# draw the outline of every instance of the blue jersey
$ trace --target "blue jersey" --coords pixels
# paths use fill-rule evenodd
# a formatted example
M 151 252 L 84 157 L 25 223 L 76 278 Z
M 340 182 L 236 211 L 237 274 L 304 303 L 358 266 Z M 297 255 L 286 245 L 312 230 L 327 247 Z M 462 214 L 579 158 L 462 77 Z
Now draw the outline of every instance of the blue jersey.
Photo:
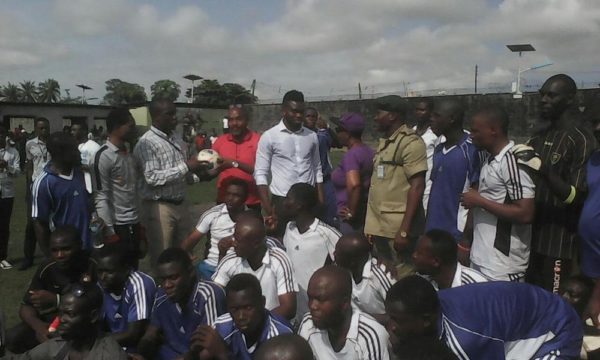
M 480 161 L 479 151 L 472 143 L 468 134 L 465 134 L 462 140 L 456 145 L 448 149 L 444 148 L 444 143 L 440 144 L 435 148 L 433 156 L 433 164 L 430 177 L 432 182 L 427 210 L 426 231 L 437 229 L 448 231 L 457 241 L 461 239 L 466 222 L 467 212 L 460 204 L 460 195 L 472 185 L 479 183 Z
M 218 318 L 215 324 L 215 329 L 221 336 L 225 342 L 229 350 L 229 358 L 239 360 L 251 360 L 252 356 L 262 343 L 273 337 L 280 335 L 293 333 L 290 323 L 285 319 L 265 309 L 265 314 L 266 318 L 265 325 L 259 338 L 256 344 L 246 344 L 244 336 L 240 330 L 236 327 L 233 319 L 229 313 L 223 315 Z
M 579 221 L 579 234 L 581 237 L 581 259 L 580 264 L 582 273 L 589 277 L 594 278 L 600 277 L 600 179 L 600 151 L 596 151 L 591 155 L 587 165 L 587 173 L 586 173 L 588 188 L 588 193 Z
M 321 161 L 322 169 L 323 176 L 330 176 L 333 171 L 329 156 L 329 153 L 333 143 L 333 141 L 328 129 L 320 129 L 316 131 L 319 145 L 319 152 Z
M 128 324 L 136 321 L 150 319 L 152 307 L 156 292 L 156 287 L 153 279 L 148 275 L 142 272 L 134 271 L 130 275 L 125 284 L 124 289 L 121 295 L 116 295 L 104 290 L 104 298 L 103 309 L 104 319 L 111 333 L 119 333 L 127 330 Z
M 92 242 L 89 231 L 89 220 L 90 216 L 87 189 L 86 191 L 83 172 L 78 168 L 74 168 L 70 176 L 66 176 L 55 173 L 51 168 L 49 163 L 44 168 L 43 172 L 35 181 L 32 186 L 32 217 L 49 224 L 51 230 L 62 225 L 71 225 L 77 228 L 80 232 L 84 249 L 92 249 Z
M 564 358 L 578 358 L 582 343 L 583 330 L 581 321 L 572 307 L 560 297 L 536 286 L 523 283 L 499 282 L 488 282 L 467 285 L 439 291 L 441 311 L 438 327 L 440 337 L 460 359 L 538 359 L 548 355 L 547 359 Z
M 215 283 L 206 281 L 200 281 L 195 284 L 194 290 L 190 296 L 184 309 L 169 299 L 162 288 L 158 289 L 152 313 L 151 324 L 160 329 L 164 339 L 157 358 L 163 360 L 168 360 L 176 358 L 187 352 L 190 347 L 190 340 L 193 332 L 200 325 L 213 325 L 218 317 L 225 312 L 225 293 L 223 289 Z

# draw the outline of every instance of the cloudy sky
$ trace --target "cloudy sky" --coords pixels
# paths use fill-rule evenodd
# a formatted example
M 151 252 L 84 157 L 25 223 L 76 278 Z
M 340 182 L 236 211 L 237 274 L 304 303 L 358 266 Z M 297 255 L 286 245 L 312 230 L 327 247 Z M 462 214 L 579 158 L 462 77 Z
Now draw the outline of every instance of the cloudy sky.
M 523 57 L 523 67 L 553 61 L 553 66 L 523 74 L 532 86 L 554 73 L 566 72 L 587 86 L 600 84 L 600 0 L 244 0 L 1 0 L 0 5 L 0 83 L 53 78 L 75 95 L 80 94 L 74 85 L 82 82 L 94 88 L 87 96 L 101 98 L 104 94 L 104 81 L 115 78 L 144 85 L 147 90 L 156 79 L 173 79 L 186 88 L 190 84 L 181 76 L 191 73 L 225 82 L 237 82 L 249 88 L 253 79 L 257 80 L 256 94 L 263 99 L 280 98 L 287 89 L 298 88 L 311 97 L 355 93 L 359 81 L 366 93 L 405 91 L 405 87 L 413 91 L 473 87 L 475 63 L 479 65 L 479 88 L 511 85 L 518 65 L 517 56 L 506 49 L 505 44 L 532 43 L 538 51 Z

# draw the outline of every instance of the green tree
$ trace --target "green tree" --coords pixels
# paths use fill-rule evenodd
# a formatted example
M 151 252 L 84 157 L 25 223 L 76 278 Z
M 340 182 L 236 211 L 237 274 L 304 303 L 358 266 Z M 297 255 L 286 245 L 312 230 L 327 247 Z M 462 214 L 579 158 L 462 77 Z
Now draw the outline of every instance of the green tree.
M 159 80 L 154 83 L 151 87 L 151 91 L 152 99 L 168 99 L 175 102 L 179 96 L 181 92 L 180 85 L 171 80 L 165 79 L 163 80 Z
M 20 102 L 22 98 L 22 93 L 20 88 L 15 84 L 13 84 L 9 82 L 7 85 L 3 86 L 0 90 L 0 96 L 2 99 L 2 101 L 9 102 Z
M 51 103 L 55 103 L 59 101 L 61 93 L 60 92 L 60 85 L 56 80 L 52 79 L 47 79 L 47 80 L 38 84 L 38 98 L 40 102 Z
M 193 103 L 215 106 L 220 106 L 224 107 L 231 104 L 251 104 L 256 103 L 257 97 L 253 95 L 245 88 L 241 85 L 236 83 L 229 83 L 221 84 L 216 80 L 204 79 L 199 85 L 194 88 L 194 96 Z M 186 92 L 186 97 L 191 97 L 191 92 L 189 88 Z
M 119 79 L 111 79 L 105 82 L 106 86 L 106 93 L 104 97 L 104 102 L 109 105 L 116 106 L 137 103 L 142 103 L 148 100 L 144 88 L 138 84 L 125 82 Z
M 20 83 L 20 87 L 22 92 L 22 101 L 25 102 L 37 102 L 38 96 L 37 86 L 36 86 L 35 82 L 31 81 L 25 81 Z

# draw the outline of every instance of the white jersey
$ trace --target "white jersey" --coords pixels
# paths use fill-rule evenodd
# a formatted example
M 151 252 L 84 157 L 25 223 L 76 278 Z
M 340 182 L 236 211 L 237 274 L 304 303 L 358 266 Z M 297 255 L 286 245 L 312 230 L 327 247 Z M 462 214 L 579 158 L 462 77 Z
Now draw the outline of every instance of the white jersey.
M 299 291 L 297 297 L 297 314 L 296 318 L 299 322 L 302 316 L 308 311 L 308 300 L 307 291 L 309 280 L 315 271 L 324 266 L 328 256 L 333 262 L 336 243 L 341 236 L 339 231 L 316 218 L 305 233 L 300 233 L 294 221 L 288 222 L 283 240 L 284 245 L 292 263 L 298 284 Z
M 358 285 L 352 278 L 353 285 L 352 296 L 352 306 L 357 309 L 371 315 L 378 315 L 386 313 L 384 303 L 387 293 L 391 287 L 396 281 L 387 270 L 383 264 L 379 264 L 375 258 L 370 257 L 363 267 L 362 280 Z
M 235 223 L 230 216 L 226 204 L 220 204 L 211 208 L 202 214 L 196 226 L 196 230 L 203 234 L 206 234 L 210 232 L 210 245 L 208 255 L 205 261 L 208 264 L 216 267 L 219 259 L 218 242 L 224 238 L 233 235 L 235 227 Z
M 490 279 L 477 270 L 464 266 L 457 262 L 456 270 L 450 288 L 453 288 L 465 285 L 476 283 L 486 282 L 490 281 Z M 431 276 L 427 275 L 418 274 L 429 281 L 434 287 L 437 292 L 439 290 L 439 286 L 435 280 Z
M 87 140 L 86 142 L 78 145 L 78 149 L 81 155 L 81 164 L 86 166 L 89 168 L 93 162 L 96 152 L 100 149 L 100 145 L 92 140 Z M 90 171 L 89 169 L 84 171 L 84 175 L 86 190 L 91 194 L 93 190 L 92 187 L 92 181 Z
M 389 336 L 385 328 L 369 315 L 353 309 L 351 323 L 346 338 L 344 346 L 339 352 L 335 352 L 331 345 L 327 331 L 319 329 L 314 325 L 310 313 L 306 314 L 303 319 L 298 332 L 300 336 L 307 340 L 311 347 L 316 360 L 389 360 L 390 356 L 389 349 L 390 345 L 389 340 Z
M 527 269 L 529 260 L 531 236 L 531 225 L 514 223 L 504 219 L 500 219 L 495 215 L 477 206 L 473 211 L 474 234 L 471 252 L 471 260 L 473 267 L 494 280 L 508 280 L 519 276 Z M 523 199 L 531 199 L 535 197 L 535 186 L 531 178 L 524 170 L 519 168 L 515 157 L 510 150 L 515 145 L 512 141 L 502 149 L 499 154 L 484 161 L 481 168 L 479 186 L 478 190 L 482 197 L 498 203 L 507 203 Z

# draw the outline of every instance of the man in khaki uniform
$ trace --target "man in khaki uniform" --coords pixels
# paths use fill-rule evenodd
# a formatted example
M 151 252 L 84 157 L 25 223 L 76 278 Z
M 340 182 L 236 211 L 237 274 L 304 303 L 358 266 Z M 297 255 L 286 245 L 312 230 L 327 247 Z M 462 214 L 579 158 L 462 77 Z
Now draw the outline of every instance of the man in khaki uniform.
M 422 230 L 423 213 L 421 201 L 425 185 L 425 175 L 427 170 L 426 149 L 424 142 L 416 133 L 405 124 L 407 102 L 399 96 L 391 95 L 375 99 L 376 114 L 374 119 L 378 129 L 382 134 L 374 160 L 374 166 L 368 201 L 365 229 L 365 233 L 370 235 L 380 258 L 399 264 L 403 264 L 410 260 L 411 249 Z

